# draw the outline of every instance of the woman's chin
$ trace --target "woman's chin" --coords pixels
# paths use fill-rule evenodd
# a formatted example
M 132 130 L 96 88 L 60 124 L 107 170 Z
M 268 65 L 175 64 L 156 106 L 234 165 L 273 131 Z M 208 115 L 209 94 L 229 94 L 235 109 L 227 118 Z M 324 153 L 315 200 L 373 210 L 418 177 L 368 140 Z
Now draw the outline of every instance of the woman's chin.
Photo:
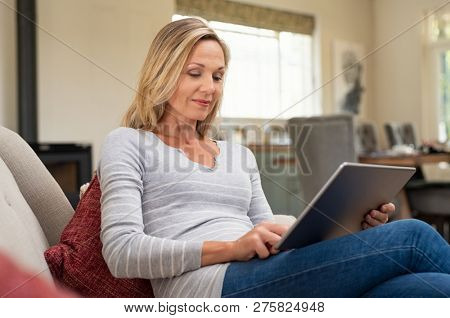
M 204 112 L 195 114 L 195 115 L 188 117 L 189 118 L 193 120 L 200 121 L 204 121 L 207 117 L 209 114 L 209 112 L 205 112 L 207 111 Z

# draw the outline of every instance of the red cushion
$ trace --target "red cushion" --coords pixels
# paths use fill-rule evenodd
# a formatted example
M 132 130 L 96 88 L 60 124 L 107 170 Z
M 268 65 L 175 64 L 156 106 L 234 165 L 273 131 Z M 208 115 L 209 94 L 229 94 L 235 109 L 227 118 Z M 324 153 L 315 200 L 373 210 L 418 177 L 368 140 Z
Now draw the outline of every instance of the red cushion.
M 17 298 L 41 298 L 48 297 L 52 298 L 69 297 L 78 297 L 75 294 L 61 287 L 56 287 L 37 275 L 31 273 L 24 270 L 19 266 L 8 256 L 0 252 L 0 297 Z
M 54 277 L 65 285 L 72 288 L 85 297 L 119 297 L 123 298 L 140 297 L 154 297 L 150 281 L 146 279 L 120 279 L 112 276 L 101 254 L 102 246 L 100 239 L 101 214 L 100 205 L 101 190 L 97 176 L 93 177 L 88 188 L 79 203 L 72 219 L 62 233 L 60 243 L 48 249 L 45 253 L 45 258 Z

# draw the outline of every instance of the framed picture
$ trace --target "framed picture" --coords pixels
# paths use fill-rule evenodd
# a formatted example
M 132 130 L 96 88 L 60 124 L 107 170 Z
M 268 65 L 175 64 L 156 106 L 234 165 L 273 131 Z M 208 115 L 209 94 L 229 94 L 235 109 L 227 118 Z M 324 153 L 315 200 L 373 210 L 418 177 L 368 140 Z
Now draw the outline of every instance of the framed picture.
M 359 61 L 364 57 L 364 48 L 361 44 L 338 40 L 333 41 L 333 54 L 334 76 L 339 75 L 333 80 L 334 102 L 334 108 L 337 113 L 343 113 L 360 114 L 362 105 L 365 88 L 365 70 L 364 63 Z

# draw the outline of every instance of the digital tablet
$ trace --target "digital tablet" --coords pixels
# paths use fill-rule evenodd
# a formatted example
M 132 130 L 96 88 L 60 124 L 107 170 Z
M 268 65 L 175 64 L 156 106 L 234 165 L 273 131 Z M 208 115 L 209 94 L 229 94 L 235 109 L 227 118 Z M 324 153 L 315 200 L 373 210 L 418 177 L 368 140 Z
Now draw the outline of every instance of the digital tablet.
M 379 208 L 382 204 L 391 202 L 417 170 L 411 167 L 386 166 L 343 162 L 310 203 L 299 216 L 296 221 L 282 237 L 275 247 L 281 250 L 303 247 L 318 242 L 356 232 L 362 230 L 361 225 L 364 217 L 370 210 Z

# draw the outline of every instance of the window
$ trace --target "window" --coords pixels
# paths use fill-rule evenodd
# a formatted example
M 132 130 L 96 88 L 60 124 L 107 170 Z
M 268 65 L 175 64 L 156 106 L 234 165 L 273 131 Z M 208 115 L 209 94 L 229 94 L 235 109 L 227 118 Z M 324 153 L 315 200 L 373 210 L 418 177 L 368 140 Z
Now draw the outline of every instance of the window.
M 440 88 L 439 86 L 440 94 L 440 112 L 439 135 L 439 139 L 443 141 L 449 139 L 450 135 L 450 47 L 444 51 L 441 52 L 439 57 L 440 71 L 439 78 L 440 76 Z
M 432 80 L 436 85 L 437 89 L 434 91 L 437 95 L 434 99 L 438 106 L 438 139 L 441 141 L 447 141 L 450 137 L 450 11 L 445 11 L 430 17 L 429 38 L 429 44 L 431 60 L 432 76 Z
M 313 40 L 312 35 L 288 32 L 283 32 L 209 20 L 209 24 L 228 45 L 231 52 L 231 59 L 225 82 L 224 97 L 221 112 L 221 117 L 272 118 L 278 116 L 282 119 L 291 117 L 316 115 L 320 113 L 320 109 L 317 94 L 312 94 L 314 87 Z M 181 15 L 174 15 L 174 21 L 185 17 Z

